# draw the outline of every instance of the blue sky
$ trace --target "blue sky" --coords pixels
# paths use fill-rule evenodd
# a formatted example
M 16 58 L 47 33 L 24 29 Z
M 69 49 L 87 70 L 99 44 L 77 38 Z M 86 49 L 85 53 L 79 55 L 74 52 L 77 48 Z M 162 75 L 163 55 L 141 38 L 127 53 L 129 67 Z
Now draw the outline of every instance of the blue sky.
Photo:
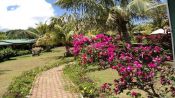
M 65 12 L 68 13 L 70 13 L 65 10 L 66 9 L 62 9 L 55 5 L 54 6 L 54 2 L 57 0 L 0 0 L 1 4 L 0 2 L 0 31 L 14 29 L 26 29 L 29 27 L 36 27 L 36 24 L 40 22 L 44 22 L 48 20 L 50 17 L 55 16 L 59 16 L 64 14 Z M 162 0 L 165 2 L 166 2 L 166 0 Z
M 12 29 L 26 29 L 29 27 L 36 27 L 36 24 L 40 22 L 44 22 L 48 20 L 51 17 L 55 16 L 59 16 L 65 13 L 67 11 L 65 10 L 64 10 L 53 4 L 57 0 L 0 0 L 0 31 Z
M 47 0 L 45 1 L 49 3 L 53 5 L 52 6 L 54 9 L 54 14 L 58 16 L 62 15 L 66 12 L 68 12 L 66 10 L 62 9 L 59 7 L 53 4 L 58 0 Z

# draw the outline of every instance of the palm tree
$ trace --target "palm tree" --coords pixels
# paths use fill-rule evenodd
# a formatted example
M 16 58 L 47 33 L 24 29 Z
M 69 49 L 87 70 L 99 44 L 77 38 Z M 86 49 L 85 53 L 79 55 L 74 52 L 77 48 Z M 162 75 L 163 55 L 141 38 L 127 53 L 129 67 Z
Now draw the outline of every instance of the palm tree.
M 65 14 L 63 16 L 57 17 L 51 17 L 51 22 L 49 26 L 49 27 L 52 32 L 56 32 L 55 33 L 58 38 L 63 44 L 64 45 L 65 45 L 66 50 L 66 54 L 69 54 L 67 55 L 71 54 L 70 51 L 70 42 L 73 34 L 77 31 L 76 26 L 76 24 L 77 22 L 75 17 L 77 17 L 73 14 L 69 15 Z
M 79 26 L 82 27 L 87 27 L 85 28 L 89 30 L 93 29 L 92 30 L 96 28 L 97 29 L 101 29 L 101 32 L 105 32 L 103 31 L 107 30 L 106 21 L 108 14 L 109 8 L 113 6 L 114 6 L 115 2 L 112 0 L 82 0 L 73 1 L 71 0 L 59 0 L 55 3 L 58 5 L 62 8 L 72 11 L 74 13 L 79 13 L 79 24 L 80 22 Z
M 59 0 L 55 3 L 58 5 L 62 8 L 75 12 L 79 11 L 78 12 L 82 15 L 82 17 L 81 19 L 86 19 L 86 21 L 88 17 L 91 22 L 92 26 L 93 26 L 105 29 L 103 30 L 108 30 L 108 28 L 105 24 L 107 19 L 107 23 L 109 26 L 112 25 L 112 29 L 116 29 L 120 34 L 121 35 L 122 33 L 122 35 L 125 40 L 125 41 L 130 42 L 129 34 L 128 32 L 128 28 L 130 25 L 131 19 L 136 18 L 146 18 L 144 13 L 146 12 L 146 9 L 150 7 L 150 3 L 153 3 L 153 1 L 161 1 L 159 0 L 75 0 L 77 1 L 69 0 Z
M 45 23 L 39 22 L 41 23 L 35 24 L 37 25 L 36 30 L 38 34 L 38 35 L 42 36 L 43 35 L 49 31 L 48 28 L 48 26 L 45 21 Z
M 167 12 L 166 8 L 167 10 L 167 5 L 164 3 L 156 3 L 152 4 L 152 7 L 149 7 L 146 11 L 147 16 L 151 18 L 153 20 L 153 24 L 155 27 L 156 28 L 163 28 L 164 24 L 168 18 L 167 16 Z

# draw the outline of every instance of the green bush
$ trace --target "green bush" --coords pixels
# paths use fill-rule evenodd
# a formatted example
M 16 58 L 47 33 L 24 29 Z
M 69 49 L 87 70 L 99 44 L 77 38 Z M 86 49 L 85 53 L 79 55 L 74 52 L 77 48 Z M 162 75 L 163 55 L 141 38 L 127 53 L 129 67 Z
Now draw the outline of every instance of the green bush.
M 16 50 L 16 56 L 20 56 L 30 54 L 32 52 L 29 50 Z
M 2 61 L 10 58 L 11 57 L 15 56 L 16 52 L 17 51 L 15 51 L 10 48 L 8 48 L 0 50 L 0 61 Z
M 6 48 L 1 50 L 0 51 L 0 62 L 6 60 L 10 59 L 12 57 L 19 56 L 26 55 L 31 53 L 31 51 L 27 50 L 14 50 L 11 48 Z

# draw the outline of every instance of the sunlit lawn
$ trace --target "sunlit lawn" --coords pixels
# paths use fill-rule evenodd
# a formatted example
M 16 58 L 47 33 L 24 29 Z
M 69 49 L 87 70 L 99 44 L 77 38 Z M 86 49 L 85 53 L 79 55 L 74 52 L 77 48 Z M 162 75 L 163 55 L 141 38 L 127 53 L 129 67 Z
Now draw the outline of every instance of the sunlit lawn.
M 90 72 L 88 74 L 88 76 L 96 82 L 98 86 L 100 86 L 105 83 L 113 83 L 114 79 L 118 79 L 119 77 L 116 71 L 111 69 L 107 69 L 105 70 Z
M 102 84 L 107 83 L 113 83 L 114 79 L 116 79 L 120 78 L 120 77 L 115 70 L 113 70 L 109 68 L 110 69 L 102 70 L 98 71 L 98 70 L 93 72 L 89 72 L 87 75 L 94 81 L 97 83 L 98 87 L 102 86 Z M 123 98 L 133 98 L 131 97 L 126 95 L 127 90 L 123 93 L 122 93 L 116 97 Z M 139 90 L 140 93 L 142 93 L 144 98 L 147 98 L 145 93 L 142 92 L 144 91 Z M 138 91 L 137 89 L 136 91 Z
M 87 73 L 88 77 L 90 77 L 90 79 L 91 79 L 96 83 L 97 83 L 98 88 L 99 87 L 103 85 L 101 84 L 108 83 L 113 83 L 114 79 L 119 79 L 120 77 L 117 72 L 118 71 L 113 70 L 111 68 L 104 70 L 100 70 L 100 71 L 98 70 L 90 72 Z M 133 98 L 125 94 L 129 91 L 127 90 L 125 90 L 124 93 L 122 93 L 118 95 L 117 96 L 117 97 L 122 98 Z M 146 97 L 147 95 L 144 91 L 136 89 L 133 90 L 136 91 L 142 94 L 142 98 L 148 98 Z M 153 86 L 160 87 L 160 82 L 156 83 L 157 84 Z M 173 98 L 169 95 L 171 94 L 169 92 L 167 95 L 168 97 L 166 98 Z
M 34 68 L 39 66 L 43 66 L 47 64 L 51 64 L 57 61 L 57 60 L 61 55 L 62 57 L 65 50 L 63 47 L 59 47 L 61 48 L 56 48 L 51 52 L 43 53 L 39 56 L 32 57 L 31 55 L 27 55 L 18 57 L 11 58 L 13 59 L 8 61 L 2 62 L 0 64 L 0 98 L 2 95 L 6 90 L 6 89 L 9 85 L 13 79 L 13 78 L 18 76 L 23 72 Z

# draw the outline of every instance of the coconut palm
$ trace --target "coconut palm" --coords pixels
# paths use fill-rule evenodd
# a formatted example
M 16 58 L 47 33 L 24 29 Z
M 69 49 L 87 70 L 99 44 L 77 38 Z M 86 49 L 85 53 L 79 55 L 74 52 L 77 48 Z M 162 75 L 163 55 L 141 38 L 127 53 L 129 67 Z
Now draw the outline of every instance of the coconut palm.
M 54 32 L 55 32 L 56 35 L 60 41 L 61 43 L 62 41 L 63 45 L 65 45 L 66 50 L 66 54 L 70 54 L 70 43 L 72 36 L 77 30 L 76 26 L 77 22 L 75 17 L 77 16 L 73 14 L 69 15 L 65 14 L 63 16 L 57 17 L 53 17 L 51 18 L 51 22 L 49 26 L 50 30 Z
M 79 20 L 79 25 L 82 29 L 83 27 L 86 28 L 82 30 L 88 29 L 89 30 L 96 28 L 97 29 L 101 29 L 101 32 L 105 32 L 103 31 L 107 30 L 106 24 L 106 20 L 108 15 L 109 8 L 113 6 L 114 6 L 115 2 L 112 0 L 82 0 L 73 1 L 71 0 L 59 0 L 55 3 L 58 5 L 62 8 L 64 8 L 71 11 L 79 13 L 80 17 L 81 16 Z
M 106 19 L 109 26 L 112 25 L 112 29 L 115 29 L 122 34 L 124 39 L 129 42 L 130 41 L 129 39 L 128 28 L 132 19 L 143 18 L 147 18 L 145 14 L 147 8 L 150 8 L 150 4 L 156 2 L 161 1 L 159 0 L 75 0 L 77 1 L 69 0 L 59 0 L 55 3 L 58 5 L 62 8 L 64 8 L 71 11 L 76 12 L 78 11 L 82 16 L 83 18 L 80 19 L 85 19 L 86 22 L 88 17 L 89 18 L 90 24 L 91 24 L 96 27 L 103 28 L 104 30 L 108 30 L 108 27 L 105 25 Z M 88 25 L 88 26 L 92 27 L 91 26 L 92 25 Z
M 42 36 L 43 35 L 49 31 L 48 26 L 45 21 L 45 23 L 39 22 L 41 23 L 35 24 L 37 25 L 36 30 L 38 34 L 38 35 Z
M 156 27 L 159 28 L 163 28 L 165 21 L 166 23 L 168 19 L 167 14 L 167 9 L 166 11 L 167 7 L 167 6 L 164 2 L 163 4 L 161 3 L 155 3 L 151 5 L 153 6 L 149 8 L 146 10 L 146 12 L 147 16 L 151 18 L 153 20 L 153 24 L 155 27 L 156 29 Z

